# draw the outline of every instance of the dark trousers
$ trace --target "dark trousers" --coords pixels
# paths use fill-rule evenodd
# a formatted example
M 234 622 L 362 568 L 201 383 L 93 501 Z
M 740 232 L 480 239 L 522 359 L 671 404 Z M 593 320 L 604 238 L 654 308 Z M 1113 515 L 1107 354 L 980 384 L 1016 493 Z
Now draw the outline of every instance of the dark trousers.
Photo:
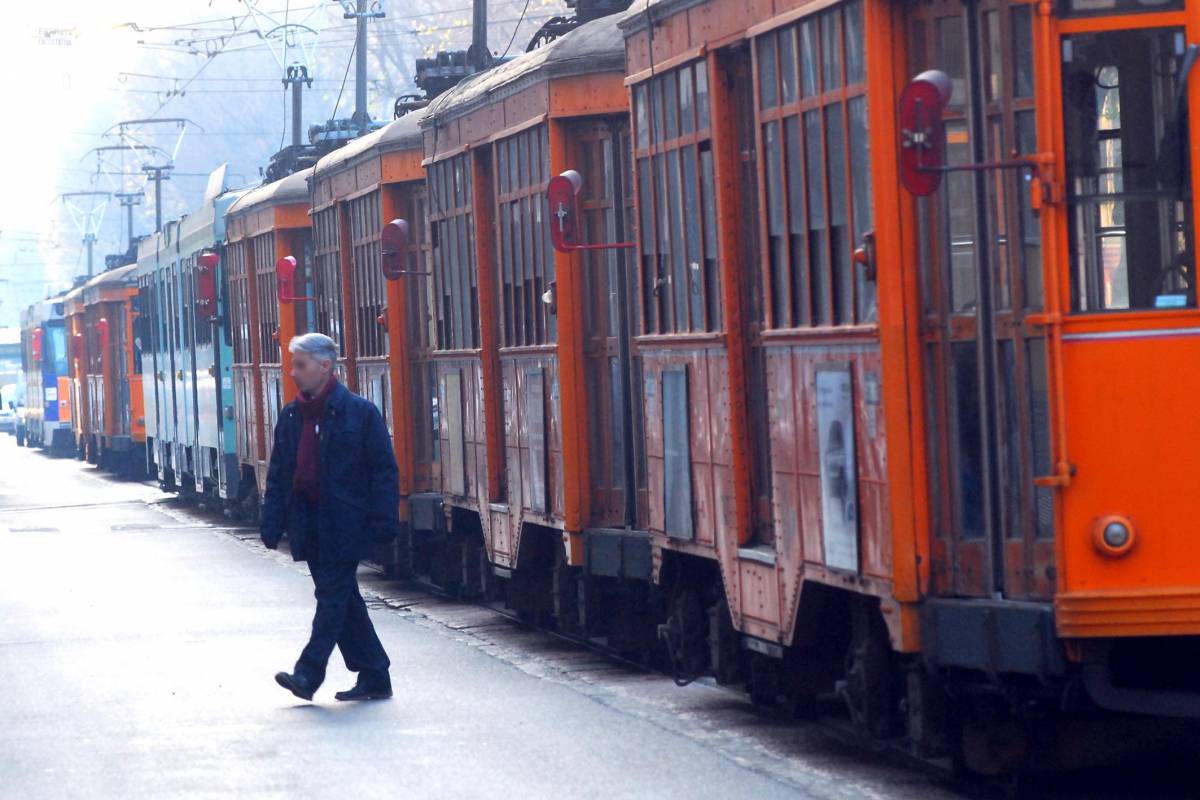
M 341 653 L 347 668 L 360 674 L 360 682 L 387 680 L 390 661 L 371 623 L 366 605 L 359 590 L 356 576 L 357 562 L 326 562 L 310 559 L 308 563 L 315 586 L 316 607 L 310 639 L 296 664 L 295 672 L 308 680 L 314 689 L 324 681 L 328 661 L 336 644 Z

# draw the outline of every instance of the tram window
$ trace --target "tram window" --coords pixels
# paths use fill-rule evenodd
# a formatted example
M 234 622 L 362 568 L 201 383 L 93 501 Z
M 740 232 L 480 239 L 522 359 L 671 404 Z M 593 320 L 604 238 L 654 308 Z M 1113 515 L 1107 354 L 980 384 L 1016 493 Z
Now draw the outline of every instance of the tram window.
M 635 141 L 640 145 L 635 150 L 642 261 L 642 329 L 647 335 L 718 330 L 721 323 L 715 247 L 714 216 L 708 212 L 714 205 L 715 188 L 712 167 L 706 62 L 699 61 L 659 75 L 634 88 Z
M 279 305 L 277 299 L 277 291 L 275 269 L 275 236 L 272 231 L 250 239 L 250 246 L 254 248 L 254 259 L 256 271 L 259 328 L 258 333 L 261 361 L 265 363 L 281 363 L 281 343 L 275 338 L 275 333 L 279 326 Z
M 355 345 L 358 357 L 377 357 L 385 354 L 387 341 L 384 329 L 375 321 L 384 309 L 386 291 L 380 264 L 379 240 L 381 229 L 380 192 L 376 190 L 348 202 L 353 270 L 352 275 L 353 310 L 356 327 Z
M 783 328 L 871 323 L 875 317 L 874 287 L 851 257 L 855 246 L 871 225 L 870 188 L 864 53 L 863 10 L 860 2 L 850 2 L 821 11 L 788 27 L 758 36 L 755 48 L 759 87 L 758 118 L 762 144 L 760 162 L 767 214 L 763 255 L 770 314 L 769 327 Z M 790 55 L 793 40 L 799 41 L 799 62 Z M 801 99 L 796 99 L 795 85 L 799 84 Z
M 1111 14 L 1115 12 L 1157 12 L 1184 9 L 1184 0 L 1062 0 L 1059 4 L 1059 14 L 1063 16 L 1079 16 Z
M 501 347 L 542 345 L 557 341 L 557 318 L 542 298 L 544 294 L 556 281 L 555 266 L 548 222 L 550 218 L 545 193 L 549 163 L 547 127 L 540 126 L 495 143 L 495 151 L 499 174 L 505 177 L 497 186 L 500 285 L 502 310 Z
M 340 356 L 346 354 L 343 332 L 343 310 L 341 301 L 340 234 L 339 206 L 333 205 L 317 212 L 313 216 L 315 267 L 313 271 L 314 320 L 312 329 L 330 336 L 338 343 Z M 271 268 L 268 274 L 263 272 L 263 264 L 259 263 L 260 273 L 270 285 L 270 297 L 274 296 L 276 290 L 272 259 L 268 264 Z M 264 283 L 260 281 L 258 292 L 261 305 L 264 295 Z
M 470 154 L 461 154 L 432 165 L 428 171 L 429 203 L 429 219 L 434 233 L 432 259 L 437 298 L 436 311 L 439 350 L 469 349 L 477 347 L 479 342 L 477 280 L 472 209 L 473 197 Z M 518 159 L 510 159 L 510 171 L 513 162 Z
M 1081 311 L 1194 307 L 1196 303 L 1194 254 L 1186 94 L 1177 90 L 1177 75 L 1186 46 L 1182 28 L 1107 31 L 1070 37 L 1063 42 L 1064 103 L 1074 310 Z
M 67 353 L 65 333 L 65 328 L 55 326 L 49 328 L 50 335 L 47 339 L 49 354 L 46 360 L 53 362 L 55 374 L 59 376 L 65 375 L 67 370 Z

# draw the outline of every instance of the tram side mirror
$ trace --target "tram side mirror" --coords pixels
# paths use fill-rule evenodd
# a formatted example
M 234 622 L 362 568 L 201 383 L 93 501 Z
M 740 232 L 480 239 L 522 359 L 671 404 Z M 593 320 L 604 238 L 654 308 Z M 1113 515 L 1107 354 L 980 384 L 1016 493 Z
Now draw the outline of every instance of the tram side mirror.
M 387 224 L 384 228 L 381 235 L 381 267 L 384 278 L 390 281 L 394 281 L 400 278 L 404 273 L 404 258 L 408 246 L 409 226 L 405 219 L 395 219 Z
M 578 246 L 579 203 L 578 196 L 582 186 L 582 178 L 576 170 L 569 170 L 552 178 L 547 189 L 551 218 L 552 243 L 557 252 L 569 252 Z
M 32 353 L 34 361 L 40 364 L 43 359 L 43 349 L 42 344 L 44 332 L 41 327 L 36 327 L 32 333 Z
M 215 316 L 217 308 L 216 269 L 219 262 L 218 253 L 207 251 L 200 254 L 197 259 L 196 282 L 196 297 L 198 307 L 202 314 L 208 317 Z
M 942 71 L 930 70 L 919 74 L 905 87 L 900 98 L 900 168 L 902 185 L 914 196 L 928 196 L 939 188 L 946 158 L 946 136 L 943 113 L 951 98 L 952 86 L 950 78 Z
M 84 357 L 84 336 L 78 332 L 72 335 L 70 343 L 71 355 L 73 358 L 82 360 Z
M 295 300 L 294 284 L 297 261 L 293 256 L 286 256 L 277 260 L 276 267 L 277 297 L 279 304 L 290 303 Z

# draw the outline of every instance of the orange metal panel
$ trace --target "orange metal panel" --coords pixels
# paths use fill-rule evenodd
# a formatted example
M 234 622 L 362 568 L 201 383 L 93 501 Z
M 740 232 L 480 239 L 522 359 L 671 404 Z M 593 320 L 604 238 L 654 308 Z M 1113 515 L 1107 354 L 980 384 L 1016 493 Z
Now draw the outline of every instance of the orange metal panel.
M 577 254 L 554 252 L 558 300 L 558 368 L 561 376 L 560 399 L 563 435 L 563 460 L 564 526 L 567 532 L 581 532 L 589 522 L 591 496 L 589 418 L 585 368 L 584 280 L 581 273 L 582 261 Z M 549 141 L 551 173 L 558 174 L 571 167 L 576 154 L 569 149 L 569 142 L 562 122 L 555 120 L 549 123 Z
M 274 229 L 307 228 L 311 226 L 311 220 L 309 216 L 309 208 L 307 204 L 291 204 L 276 207 L 273 222 Z
M 742 293 L 747 281 L 742 255 L 745 251 L 741 238 L 745 234 L 739 225 L 720 225 L 718 242 L 721 264 L 721 301 L 725 316 L 725 339 L 730 393 L 729 408 L 732 455 L 734 524 L 732 532 L 739 547 L 749 542 L 753 532 L 753 501 L 750 481 L 752 473 L 751 435 L 746 398 L 748 388 L 747 370 L 746 311 L 748 300 Z M 741 160 L 733 115 L 719 112 L 736 106 L 736 101 L 730 96 L 729 85 L 721 73 L 715 55 L 707 58 L 712 107 L 719 111 L 713 114 L 714 177 L 716 188 L 717 219 L 737 220 L 742 206 L 739 177 Z
M 411 181 L 424 180 L 424 171 L 421 165 L 422 155 L 419 150 L 405 150 L 396 152 L 387 153 L 382 156 L 382 182 L 388 184 Z
M 279 321 L 278 340 L 281 346 L 280 384 L 283 404 L 290 402 L 297 394 L 296 386 L 290 377 L 292 357 L 287 345 L 298 332 L 296 320 L 297 311 L 295 302 L 279 303 Z M 275 256 L 276 260 L 293 254 L 295 242 L 293 240 L 294 234 L 282 231 L 278 231 L 275 237 Z M 259 390 L 256 400 L 262 420 L 262 394 Z M 351 370 L 349 380 L 355 380 L 355 372 Z M 261 373 L 261 369 L 255 373 Z M 261 353 L 257 356 L 261 358 Z
M 620 80 L 621 72 L 594 73 L 553 80 L 550 85 L 550 113 L 552 117 L 607 114 L 623 112 L 628 114 L 628 98 Z
M 905 237 L 905 231 L 916 231 L 913 200 L 902 193 L 895 156 L 899 133 L 893 111 L 898 95 L 908 80 L 903 18 L 900 8 L 883 0 L 868 0 L 865 6 L 866 52 L 891 54 L 891 58 L 867 59 L 867 87 L 873 195 L 875 214 L 879 332 L 882 361 L 881 391 L 885 429 L 891 434 L 887 440 L 888 521 L 891 537 L 891 575 L 895 597 L 902 602 L 917 602 L 928 588 L 930 519 L 927 498 L 923 381 L 921 377 L 920 308 L 916 237 Z M 919 627 L 902 628 L 914 637 L 893 644 L 909 652 L 919 647 Z
M 413 493 L 415 467 L 414 460 L 415 445 L 413 423 L 417 411 L 412 408 L 412 369 L 408 338 L 409 326 L 407 293 L 417 289 L 422 278 L 404 275 L 386 282 L 388 361 L 392 389 L 390 395 L 392 417 L 394 421 L 393 446 L 399 470 L 399 485 L 402 499 Z M 398 210 L 402 205 L 396 196 L 405 190 L 400 186 L 388 186 L 381 194 L 382 224 L 386 224 L 399 215 Z M 403 154 L 419 165 L 419 158 L 411 151 Z M 409 220 L 410 226 L 423 224 L 422 220 Z

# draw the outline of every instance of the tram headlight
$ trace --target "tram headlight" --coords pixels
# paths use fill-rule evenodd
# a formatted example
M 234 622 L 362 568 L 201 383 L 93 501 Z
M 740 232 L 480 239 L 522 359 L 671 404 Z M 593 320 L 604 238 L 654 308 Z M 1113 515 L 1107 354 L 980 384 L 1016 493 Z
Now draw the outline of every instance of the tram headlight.
M 1103 555 L 1111 557 L 1123 556 L 1131 550 L 1136 539 L 1134 527 L 1128 518 L 1115 515 L 1109 515 L 1098 520 L 1093 533 L 1093 543 L 1098 551 Z

